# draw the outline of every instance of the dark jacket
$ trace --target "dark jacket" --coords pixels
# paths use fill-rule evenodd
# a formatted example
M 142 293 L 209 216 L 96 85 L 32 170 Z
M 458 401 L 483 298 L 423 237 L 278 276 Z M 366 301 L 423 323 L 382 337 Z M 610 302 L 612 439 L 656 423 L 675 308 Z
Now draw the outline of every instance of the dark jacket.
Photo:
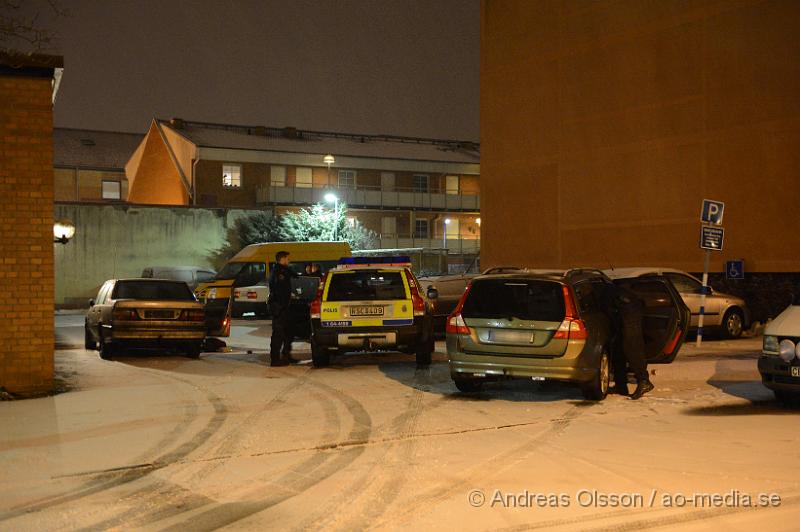
M 291 299 L 291 279 L 299 277 L 296 273 L 288 267 L 276 263 L 271 272 L 268 283 L 270 291 L 268 304 L 270 308 L 283 309 L 289 306 Z

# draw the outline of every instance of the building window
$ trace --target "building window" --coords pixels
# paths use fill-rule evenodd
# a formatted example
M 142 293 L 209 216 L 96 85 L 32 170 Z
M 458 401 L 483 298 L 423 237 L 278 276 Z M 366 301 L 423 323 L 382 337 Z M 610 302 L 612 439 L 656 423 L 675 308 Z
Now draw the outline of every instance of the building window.
M 346 218 L 346 223 L 348 227 L 352 228 L 356 227 L 357 223 L 356 217 L 348 216 Z
M 270 182 L 271 186 L 286 187 L 286 166 L 270 166 Z
M 338 174 L 338 186 L 341 187 L 351 188 L 355 188 L 356 184 L 356 171 L 352 170 L 340 170 Z
M 396 228 L 396 217 L 392 216 L 382 217 L 381 224 L 381 238 L 395 238 L 397 233 Z
M 121 200 L 121 185 L 120 181 L 111 181 L 103 180 L 101 189 L 102 199 L 113 200 Z
M 425 193 L 429 192 L 429 176 L 425 174 L 414 174 L 412 184 L 414 193 L 415 192 Z
M 295 186 L 299 188 L 311 188 L 313 183 L 312 174 L 312 169 L 305 167 L 297 167 L 296 169 Z
M 225 164 L 223 167 L 222 176 L 223 186 L 237 188 L 241 187 L 241 165 L 233 164 Z
M 429 221 L 426 219 L 416 219 L 415 222 L 414 238 L 426 239 L 429 238 Z
M 452 238 L 455 239 L 460 237 L 460 222 L 458 218 L 449 218 L 450 222 L 446 224 L 446 235 L 448 239 Z
M 460 191 L 459 182 L 459 176 L 455 175 L 447 175 L 446 178 L 446 194 L 451 195 L 458 195 Z

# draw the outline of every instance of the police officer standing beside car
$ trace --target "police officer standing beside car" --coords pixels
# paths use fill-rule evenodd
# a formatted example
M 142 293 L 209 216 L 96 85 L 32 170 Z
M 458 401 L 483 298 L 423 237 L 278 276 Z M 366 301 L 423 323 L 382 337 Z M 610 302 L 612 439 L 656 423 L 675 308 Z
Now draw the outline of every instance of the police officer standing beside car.
M 267 304 L 272 317 L 272 332 L 270 344 L 270 350 L 271 366 L 284 366 L 296 361 L 291 358 L 292 338 L 292 325 L 290 321 L 291 287 L 291 280 L 299 276 L 289 268 L 289 253 L 285 251 L 278 251 L 275 256 L 275 264 L 270 274 L 268 283 L 270 291 Z

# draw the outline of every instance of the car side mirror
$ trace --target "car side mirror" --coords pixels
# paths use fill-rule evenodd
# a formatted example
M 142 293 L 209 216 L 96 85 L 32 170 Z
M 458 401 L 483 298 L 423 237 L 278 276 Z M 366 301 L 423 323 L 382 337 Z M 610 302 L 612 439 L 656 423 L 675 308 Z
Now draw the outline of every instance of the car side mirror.
M 438 299 L 439 295 L 439 293 L 437 289 L 433 287 L 429 287 L 427 291 L 427 298 L 433 300 Z
M 88 304 L 89 302 L 89 306 L 91 309 L 94 305 L 95 307 L 95 300 L 93 299 L 89 299 Z

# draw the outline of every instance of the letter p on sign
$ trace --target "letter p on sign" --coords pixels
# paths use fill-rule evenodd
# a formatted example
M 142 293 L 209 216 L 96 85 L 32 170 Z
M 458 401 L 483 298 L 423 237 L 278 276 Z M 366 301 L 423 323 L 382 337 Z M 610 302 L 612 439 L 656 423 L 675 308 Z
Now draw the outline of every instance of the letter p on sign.
M 724 202 L 704 199 L 701 217 L 702 222 L 715 225 L 720 225 L 722 224 L 724 209 Z

